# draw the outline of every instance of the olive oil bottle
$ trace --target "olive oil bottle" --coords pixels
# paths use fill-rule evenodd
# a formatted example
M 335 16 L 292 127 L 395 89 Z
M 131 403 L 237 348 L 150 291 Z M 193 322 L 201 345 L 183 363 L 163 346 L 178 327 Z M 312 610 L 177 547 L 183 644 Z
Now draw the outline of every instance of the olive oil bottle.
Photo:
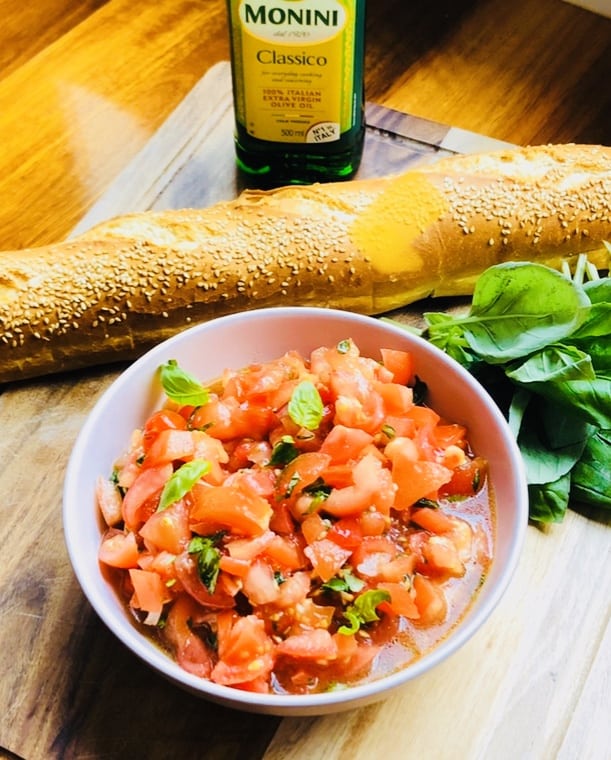
M 227 0 L 231 43 L 233 95 L 235 112 L 235 149 L 238 166 L 252 178 L 257 177 L 261 184 L 269 185 L 347 179 L 353 176 L 360 163 L 364 141 L 364 82 L 365 0 Z

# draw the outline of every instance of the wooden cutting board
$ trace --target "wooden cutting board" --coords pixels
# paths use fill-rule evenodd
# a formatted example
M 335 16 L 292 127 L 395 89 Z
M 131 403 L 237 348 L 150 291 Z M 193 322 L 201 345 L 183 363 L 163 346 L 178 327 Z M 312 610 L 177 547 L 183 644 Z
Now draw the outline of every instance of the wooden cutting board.
M 64 547 L 61 518 L 61 493 L 64 470 L 73 442 L 95 401 L 116 377 L 119 369 L 104 367 L 15 386 L 1 393 L 0 484 L 3 539 L 0 573 L 0 745 L 26 759 L 103 758 L 279 760 L 353 760 L 426 758 L 430 760 L 609 760 L 610 611 L 611 587 L 609 527 L 603 520 L 572 512 L 562 525 L 543 531 L 531 527 L 516 576 L 501 604 L 481 631 L 452 658 L 386 701 L 353 712 L 326 717 L 288 720 L 231 711 L 187 694 L 165 682 L 125 649 L 97 618 L 77 584 Z M 75 233 L 115 214 L 151 208 L 199 206 L 235 196 L 241 186 L 233 161 L 231 90 L 228 64 L 219 64 L 205 76 L 79 224 Z M 480 136 L 370 105 L 364 159 L 359 176 L 387 173 L 446 154 L 487 150 L 503 145 Z M 418 319 L 421 303 L 404 312 L 405 318 Z

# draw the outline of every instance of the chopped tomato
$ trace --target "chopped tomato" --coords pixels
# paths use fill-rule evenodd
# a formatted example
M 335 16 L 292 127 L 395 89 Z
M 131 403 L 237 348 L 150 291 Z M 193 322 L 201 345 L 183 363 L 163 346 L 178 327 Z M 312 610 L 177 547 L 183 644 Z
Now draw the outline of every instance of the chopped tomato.
M 363 355 L 348 337 L 334 346 L 317 348 L 307 358 L 295 352 L 237 370 L 227 370 L 207 385 L 209 401 L 196 408 L 171 398 L 133 433 L 126 450 L 115 462 L 111 479 L 99 478 L 95 497 L 107 527 L 100 543 L 99 562 L 114 569 L 106 574 L 135 614 L 184 670 L 222 685 L 258 693 L 312 693 L 373 679 L 415 656 L 401 653 L 411 626 L 419 627 L 419 648 L 426 653 L 460 621 L 491 560 L 493 518 L 483 484 L 487 464 L 473 455 L 465 427 L 424 406 L 414 406 L 412 387 L 417 370 L 411 353 L 383 348 L 381 361 Z M 304 379 L 316 389 L 316 394 L 292 395 Z M 210 463 L 204 475 L 190 461 Z M 424 499 L 436 501 L 435 509 L 424 504 Z
M 442 486 L 450 481 L 452 474 L 450 470 L 442 465 L 428 461 L 421 461 L 411 462 L 403 461 L 400 466 L 393 465 L 393 479 L 398 488 L 395 500 L 395 509 L 406 509 L 421 499 L 435 496 L 438 490 Z
M 130 579 L 134 588 L 134 596 L 132 600 L 132 605 L 141 610 L 151 613 L 161 613 L 163 606 L 170 598 L 166 588 L 161 578 L 157 573 L 145 570 L 130 568 L 129 571 Z
M 436 509 L 428 507 L 424 507 L 415 509 L 411 512 L 411 520 L 421 527 L 435 533 L 444 533 L 450 531 L 454 526 L 452 519 L 444 512 L 440 509 Z
M 383 513 L 388 513 L 395 499 L 395 489 L 390 471 L 383 467 L 379 459 L 372 454 L 368 454 L 353 467 L 353 484 L 344 488 L 332 490 L 327 499 L 321 507 L 324 511 L 338 517 L 356 515 L 373 506 Z
M 415 602 L 419 616 L 418 621 L 420 625 L 427 626 L 435 625 L 441 623 L 445 619 L 447 612 L 447 604 L 442 590 L 438 584 L 420 575 L 416 575 L 413 580 L 413 584 L 415 592 Z
M 96 481 L 96 497 L 97 503 L 106 523 L 110 528 L 120 524 L 123 520 L 122 507 L 121 509 L 122 502 L 121 493 L 115 484 L 107 478 L 100 476 Z
M 355 518 L 342 518 L 333 524 L 327 535 L 328 538 L 344 548 L 352 550 L 359 546 L 363 539 L 363 531 L 361 522 Z
M 333 660 L 337 658 L 338 652 L 338 647 L 336 641 L 329 632 L 323 629 L 316 629 L 290 636 L 276 646 L 276 650 L 277 654 L 296 659 L 302 659 L 319 661 L 324 660 Z
M 403 385 L 408 385 L 413 382 L 414 376 L 414 362 L 412 354 L 408 352 L 394 349 L 382 348 L 381 353 L 383 365 L 392 372 L 393 378 L 393 382 Z
M 171 463 L 161 466 L 142 470 L 126 493 L 122 505 L 123 518 L 128 529 L 136 529 L 156 510 L 161 493 L 166 483 L 173 473 L 173 469 Z
M 456 547 L 449 536 L 440 536 L 436 535 L 430 537 L 428 541 L 423 545 L 422 552 L 425 562 L 419 568 L 421 572 L 427 575 L 434 575 L 436 574 L 445 576 L 460 577 L 465 574 L 465 567 L 461 560 Z
M 468 459 L 462 464 L 455 468 L 452 473 L 449 481 L 440 487 L 440 495 L 445 496 L 461 496 L 468 497 L 473 495 L 479 491 L 485 480 L 486 474 L 486 462 L 481 458 L 477 457 L 473 459 Z
M 301 524 L 301 532 L 307 544 L 310 544 L 325 537 L 328 530 L 328 526 L 318 513 L 313 513 L 305 518 Z
M 249 492 L 239 487 L 231 486 L 200 487 L 196 486 L 192 490 L 193 503 L 190 514 L 191 524 L 196 533 L 204 535 L 223 529 L 232 529 L 235 533 L 243 535 L 258 535 L 268 530 L 272 509 L 268 501 L 255 493 Z
M 313 542 L 304 549 L 304 553 L 311 561 L 314 573 L 324 582 L 329 580 L 338 573 L 351 555 L 351 551 L 343 548 L 327 538 L 323 538 Z
M 378 609 L 384 612 L 389 612 L 394 615 L 400 615 L 410 619 L 417 619 L 420 615 L 413 596 L 403 583 L 396 582 L 382 582 L 377 584 L 377 588 L 387 591 L 390 595 L 390 601 L 385 601 L 380 604 Z
M 317 452 L 306 452 L 298 456 L 284 468 L 276 484 L 276 500 L 281 501 L 294 502 L 304 489 L 316 482 L 330 463 L 330 455 Z
M 253 681 L 262 677 L 268 677 L 274 663 L 274 648 L 273 643 L 265 631 L 264 621 L 253 615 L 248 615 L 244 617 L 238 617 L 230 628 L 225 627 L 219 628 L 218 637 L 218 648 L 219 660 L 212 670 L 211 678 L 214 682 L 227 685 Z
M 179 501 L 162 511 L 153 513 L 140 529 L 140 534 L 144 539 L 149 549 L 154 546 L 158 552 L 164 550 L 173 554 L 180 554 L 186 547 L 191 537 L 186 508 L 183 502 Z
M 278 599 L 279 593 L 279 586 L 272 568 L 265 560 L 255 560 L 250 565 L 249 569 L 244 578 L 243 585 L 243 591 L 252 606 L 260 606 L 269 604 L 274 602 Z
M 364 447 L 373 442 L 373 436 L 369 433 L 363 430 L 347 427 L 338 423 L 329 433 L 323 442 L 320 448 L 320 452 L 329 455 L 333 464 L 344 464 L 351 460 L 357 460 Z
M 186 671 L 203 678 L 209 678 L 212 670 L 212 653 L 198 634 L 194 631 L 193 622 L 201 613 L 201 608 L 189 596 L 179 595 L 169 609 L 165 625 L 161 630 L 161 634 L 164 641 L 172 650 L 179 665 Z
M 277 419 L 272 409 L 267 406 L 248 402 L 241 403 L 234 397 L 219 399 L 212 394 L 209 402 L 195 411 L 191 419 L 192 426 L 206 431 L 209 435 L 222 441 L 238 438 L 262 439 L 276 424 Z
M 125 532 L 114 529 L 110 529 L 104 536 L 99 551 L 99 560 L 104 563 L 110 566 L 120 568 L 134 568 L 138 565 L 139 551 L 135 534 L 132 532 Z
M 187 426 L 187 422 L 183 415 L 169 409 L 161 409 L 150 416 L 144 427 L 142 441 L 145 452 L 148 452 L 151 446 L 161 432 L 169 430 L 185 430 Z

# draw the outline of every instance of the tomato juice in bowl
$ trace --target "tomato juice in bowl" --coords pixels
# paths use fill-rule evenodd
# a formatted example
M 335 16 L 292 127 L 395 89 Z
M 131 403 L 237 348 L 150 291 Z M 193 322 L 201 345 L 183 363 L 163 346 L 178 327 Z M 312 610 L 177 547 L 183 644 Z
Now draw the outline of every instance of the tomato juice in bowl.
M 516 564 L 527 519 L 527 501 L 520 459 L 503 417 L 479 385 L 461 368 L 434 347 L 391 324 L 349 313 L 313 308 L 281 308 L 254 311 L 223 318 L 187 330 L 153 349 L 122 374 L 95 406 L 75 445 L 66 476 L 64 503 L 65 536 L 71 559 L 81 586 L 101 618 L 130 649 L 171 680 L 196 693 L 234 708 L 285 715 L 316 714 L 345 709 L 376 700 L 438 663 L 464 643 L 485 620 L 502 595 Z M 290 655 L 303 656 L 293 645 L 319 645 L 333 660 L 337 651 L 323 648 L 333 639 L 343 647 L 360 623 L 362 630 L 355 635 L 365 637 L 371 632 L 384 644 L 380 623 L 353 620 L 364 613 L 353 602 L 366 591 L 397 591 L 396 577 L 379 578 L 371 560 L 356 551 L 349 534 L 342 536 L 354 558 L 345 546 L 342 556 L 363 570 L 367 588 L 320 591 L 316 567 L 295 568 L 294 573 L 314 577 L 315 605 L 348 614 L 329 628 L 307 619 L 299 630 L 317 630 L 307 641 L 287 635 L 287 627 L 267 633 L 283 662 L 289 663 L 279 675 L 281 693 L 250 691 L 232 686 L 222 672 L 218 682 L 184 669 L 151 637 L 143 634 L 123 596 L 97 559 L 105 529 L 94 498 L 99 475 L 109 476 L 119 456 L 128 448 L 132 433 L 168 401 L 159 381 L 159 367 L 172 361 L 202 382 L 223 376 L 224 371 L 268 362 L 295 351 L 307 357 L 320 346 L 333 347 L 351 340 L 362 356 L 381 361 L 380 348 L 411 353 L 417 375 L 428 387 L 427 404 L 448 420 L 466 426 L 469 443 L 476 455 L 487 461 L 489 490 L 479 496 L 495 503 L 492 555 L 483 584 L 471 603 L 472 588 L 466 590 L 466 608 L 457 623 L 450 614 L 437 628 L 438 643 L 427 649 L 429 631 L 403 619 L 412 639 L 427 650 L 420 656 L 405 655 L 404 666 L 399 668 L 402 652 L 381 646 L 372 675 L 342 683 L 320 681 L 324 690 L 309 692 L 298 685 L 312 675 L 311 669 L 291 664 Z M 243 536 L 224 534 L 220 545 L 230 577 L 239 581 L 244 567 L 234 561 L 244 547 Z M 392 597 L 372 597 L 379 604 L 378 618 L 392 620 L 387 604 L 407 611 Z M 262 602 L 245 610 L 244 620 L 261 615 L 267 599 L 258 600 L 256 589 L 251 600 Z M 266 609 L 286 621 L 286 607 L 273 597 Z M 229 616 L 224 614 L 213 624 L 214 633 L 232 628 Z M 321 512 L 327 531 L 345 518 Z M 208 524 L 195 533 L 209 536 L 222 526 Z M 285 586 L 290 571 L 272 585 L 272 593 Z M 461 576 L 450 580 L 456 594 L 461 595 Z M 287 684 L 296 683 L 303 693 L 288 693 Z M 322 572 L 326 584 L 338 579 L 327 571 Z M 239 648 L 245 640 L 236 635 L 234 643 Z M 263 522 L 260 535 L 269 530 L 269 523 Z M 422 513 L 434 519 L 434 509 Z M 413 568 L 405 568 L 405 575 L 414 575 Z M 370 548 L 376 536 L 367 535 Z M 342 625 L 344 638 L 335 630 Z M 474 574 L 469 581 L 480 585 Z M 398 557 L 390 557 L 399 569 Z M 386 448 L 377 440 L 377 450 Z

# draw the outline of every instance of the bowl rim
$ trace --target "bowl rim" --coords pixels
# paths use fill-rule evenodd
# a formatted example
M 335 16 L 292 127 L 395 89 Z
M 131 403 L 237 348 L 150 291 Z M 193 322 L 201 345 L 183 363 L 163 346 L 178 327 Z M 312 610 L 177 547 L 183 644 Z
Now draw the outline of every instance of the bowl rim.
M 335 309 L 301 306 L 259 308 L 218 317 L 189 327 L 160 342 L 137 359 L 115 378 L 95 402 L 78 434 L 69 457 L 64 479 L 62 513 L 64 539 L 73 571 L 86 598 L 100 619 L 124 645 L 147 664 L 171 681 L 202 697 L 239 709 L 280 714 L 323 714 L 330 706 L 337 710 L 378 700 L 444 661 L 462 647 L 483 625 L 497 606 L 512 579 L 523 547 L 528 521 L 528 495 L 524 464 L 516 442 L 503 415 L 491 397 L 467 370 L 437 347 L 401 326 L 376 317 Z M 509 461 L 515 493 L 515 527 L 505 563 L 498 574 L 494 587 L 488 590 L 484 602 L 475 610 L 471 607 L 459 623 L 430 651 L 403 667 L 382 677 L 333 691 L 311 694 L 262 694 L 244 691 L 203 679 L 184 670 L 166 653 L 101 598 L 95 587 L 104 577 L 98 565 L 95 579 L 85 568 L 78 548 L 78 516 L 74 506 L 83 497 L 77 483 L 85 454 L 83 445 L 95 431 L 106 408 L 121 392 L 122 388 L 137 378 L 142 368 L 177 344 L 215 329 L 262 318 L 302 319 L 314 316 L 346 320 L 366 326 L 374 321 L 407 343 L 413 343 L 453 369 L 472 394 L 477 394 L 498 426 Z

